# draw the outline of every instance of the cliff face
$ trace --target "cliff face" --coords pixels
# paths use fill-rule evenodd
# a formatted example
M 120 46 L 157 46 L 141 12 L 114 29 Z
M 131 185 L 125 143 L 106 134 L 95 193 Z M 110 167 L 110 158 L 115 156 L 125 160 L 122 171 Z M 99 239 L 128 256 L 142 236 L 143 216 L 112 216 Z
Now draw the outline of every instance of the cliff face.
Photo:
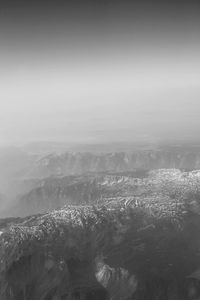
M 44 157 L 37 161 L 30 174 L 31 174 L 37 177 L 47 177 L 51 175 L 60 175 L 81 174 L 89 172 L 123 172 L 137 170 L 147 170 L 165 168 L 172 168 L 193 170 L 200 169 L 200 150 L 175 149 L 141 150 L 127 153 L 123 152 L 109 153 L 98 154 L 88 153 L 66 153 L 59 155 L 49 155 Z
M 127 201 L 122 199 L 99 206 L 69 206 L 60 210 L 45 215 L 29 217 L 10 227 L 2 228 L 2 233 L 0 237 L 0 291 L 2 300 L 27 300 L 100 299 L 111 299 L 122 300 L 135 299 L 139 300 L 154 299 L 199 299 L 198 281 L 195 273 L 200 267 L 199 253 L 200 249 L 200 215 L 198 210 L 191 210 L 187 199 L 181 196 L 175 198 L 166 196 L 164 197 L 150 197 L 146 199 Z M 199 206 L 199 198 L 193 198 L 193 207 Z

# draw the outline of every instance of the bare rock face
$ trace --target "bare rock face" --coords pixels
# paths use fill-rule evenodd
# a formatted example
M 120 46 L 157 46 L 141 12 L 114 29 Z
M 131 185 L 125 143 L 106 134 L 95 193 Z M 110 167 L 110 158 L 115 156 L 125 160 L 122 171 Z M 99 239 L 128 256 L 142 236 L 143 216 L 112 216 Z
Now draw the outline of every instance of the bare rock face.
M 80 153 L 76 152 L 68 152 L 60 154 L 51 154 L 44 156 L 36 161 L 28 175 L 30 176 L 44 178 L 53 175 L 61 175 L 84 174 L 90 172 L 125 172 L 137 170 L 146 170 L 166 168 L 172 168 L 192 170 L 200 169 L 200 148 L 189 149 L 185 148 L 165 148 L 160 147 L 159 149 L 142 149 L 126 152 L 97 153 L 83 152 Z
M 97 280 L 109 293 L 111 299 L 122 299 L 126 300 L 127 299 L 133 295 L 137 289 L 137 285 L 138 283 L 136 278 L 134 275 L 130 275 L 128 271 L 126 269 L 118 267 L 114 268 L 115 267 L 111 267 L 104 262 L 102 258 L 98 257 L 96 259 L 97 267 L 96 276 Z
M 152 196 L 142 201 L 122 199 L 99 206 L 68 206 L 60 210 L 50 213 L 26 218 L 1 229 L 2 233 L 0 237 L 0 300 L 47 300 L 82 299 L 86 300 L 95 299 L 101 300 L 108 299 L 118 300 L 175 299 L 180 300 L 199 299 L 199 280 L 197 274 L 200 267 L 200 216 L 198 210 L 191 210 L 187 199 L 181 196 L 177 198 L 156 197 Z M 193 205 L 198 205 L 199 199 L 195 198 Z

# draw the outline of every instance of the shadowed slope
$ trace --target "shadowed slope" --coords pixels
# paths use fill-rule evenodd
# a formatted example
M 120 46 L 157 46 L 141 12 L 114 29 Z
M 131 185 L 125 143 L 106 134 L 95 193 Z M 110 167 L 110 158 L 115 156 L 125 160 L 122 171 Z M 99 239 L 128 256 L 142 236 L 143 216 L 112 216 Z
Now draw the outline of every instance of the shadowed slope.
M 106 206 L 92 207 L 70 206 L 58 211 L 43 215 L 30 217 L 15 225 L 5 230 L 1 236 L 0 257 L 1 271 L 0 275 L 1 293 L 1 300 L 13 300 L 18 299 L 22 300 L 73 299 L 162 299 L 171 299 L 170 293 L 178 295 L 176 299 L 188 299 L 188 276 L 200 267 L 199 253 L 200 249 L 200 217 L 198 213 L 189 211 L 185 200 L 158 198 L 151 198 L 147 201 L 131 201 L 127 204 L 126 200 L 108 204 Z

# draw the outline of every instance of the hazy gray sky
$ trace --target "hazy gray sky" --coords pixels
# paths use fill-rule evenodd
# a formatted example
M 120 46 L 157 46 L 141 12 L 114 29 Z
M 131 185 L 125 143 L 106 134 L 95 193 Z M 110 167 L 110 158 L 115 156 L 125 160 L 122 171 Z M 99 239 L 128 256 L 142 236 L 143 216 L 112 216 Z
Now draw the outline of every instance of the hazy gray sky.
M 133 141 L 140 136 L 160 137 L 164 138 L 186 136 L 197 136 L 200 125 L 200 55 L 199 22 L 194 10 L 176 13 L 170 10 L 162 14 L 162 8 L 156 12 L 146 9 L 129 15 L 129 9 L 120 10 L 120 6 L 112 5 L 106 7 L 95 15 L 93 9 L 90 14 L 82 15 L 74 6 L 68 22 L 61 9 L 47 11 L 36 5 L 29 13 L 30 7 L 15 7 L 11 6 L 1 8 L 0 51 L 0 135 L 1 143 L 8 143 L 25 142 L 35 140 L 63 140 L 71 142 Z

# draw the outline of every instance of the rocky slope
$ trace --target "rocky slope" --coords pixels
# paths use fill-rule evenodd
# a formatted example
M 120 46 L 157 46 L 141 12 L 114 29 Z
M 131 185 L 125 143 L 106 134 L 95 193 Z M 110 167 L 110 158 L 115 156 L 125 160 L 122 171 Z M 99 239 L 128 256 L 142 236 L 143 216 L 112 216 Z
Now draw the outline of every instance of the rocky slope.
M 63 193 L 51 192 L 50 184 L 56 188 L 60 186 L 63 191 L 63 183 L 57 185 L 55 177 L 64 177 L 73 175 L 98 174 L 109 174 L 111 173 L 130 177 L 140 177 L 142 173 L 153 169 L 170 168 L 186 169 L 191 170 L 200 168 L 200 147 L 190 146 L 179 147 L 175 146 L 140 147 L 128 148 L 126 152 L 70 152 L 58 154 L 52 154 L 44 155 L 44 153 L 30 153 L 18 148 L 12 148 L 0 149 L 0 193 L 5 195 L 6 203 L 7 208 L 13 206 L 21 198 L 30 202 L 34 198 L 34 194 L 33 190 L 35 190 L 35 209 L 33 204 L 32 210 L 23 213 L 26 215 L 31 212 L 36 213 L 45 209 L 58 208 L 67 203 L 75 203 L 81 198 L 77 195 L 78 199 L 75 200 L 76 197 L 70 197 L 70 193 Z M 44 183 L 47 188 L 40 189 L 42 179 L 46 180 L 49 177 L 54 177 L 49 184 Z M 7 215 L 2 205 L 0 207 L 0 216 Z M 54 198 L 58 204 L 52 205 L 49 201 L 53 203 Z M 49 200 L 44 200 L 47 195 L 49 195 Z M 82 195 L 81 197 L 84 201 L 86 200 Z
M 120 199 L 126 199 L 127 202 L 137 198 L 137 202 L 138 200 L 150 197 L 166 197 L 170 198 L 182 197 L 189 198 L 191 193 L 196 198 L 200 193 L 200 171 L 185 172 L 175 169 L 160 169 L 143 174 L 145 177 L 136 178 L 136 174 L 123 175 L 99 174 L 75 176 L 56 177 L 52 177 L 38 181 L 36 186 L 27 193 L 24 194 L 14 206 L 4 211 L 4 216 L 25 216 L 33 214 L 42 213 L 56 209 L 58 209 L 65 205 L 88 205 L 99 204 L 118 201 Z
M 94 299 L 100 300 L 109 299 L 118 300 L 175 299 L 179 300 L 188 299 L 199 300 L 200 293 L 198 277 L 200 265 L 200 215 L 198 210 L 191 210 L 187 199 L 183 198 L 149 197 L 148 199 L 127 201 L 123 199 L 100 206 L 69 206 L 45 215 L 29 217 L 3 229 L 0 238 L 0 299 L 5 300 L 67 300 L 83 299 L 87 300 Z M 194 207 L 199 205 L 199 199 L 195 198 Z
M 200 171 L 184 171 L 183 169 L 200 169 L 200 153 L 198 149 L 164 149 L 160 150 L 147 150 L 123 153 L 70 153 L 46 156 L 36 161 L 26 162 L 23 170 L 17 173 L 17 167 L 8 172 L 14 180 L 19 179 L 15 187 L 13 184 L 13 193 L 22 191 L 19 201 L 7 211 L 8 215 L 16 218 L 0 219 L 0 300 L 106 300 L 200 300 Z M 20 219 L 18 215 L 24 216 L 40 213 L 40 214 Z

